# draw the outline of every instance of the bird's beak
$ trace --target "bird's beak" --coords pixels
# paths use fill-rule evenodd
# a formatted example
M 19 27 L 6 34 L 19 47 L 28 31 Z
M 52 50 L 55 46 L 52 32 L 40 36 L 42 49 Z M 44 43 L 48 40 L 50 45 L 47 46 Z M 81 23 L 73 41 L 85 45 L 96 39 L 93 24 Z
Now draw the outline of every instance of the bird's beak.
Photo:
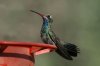
M 39 15 L 43 18 L 44 18 L 44 15 L 33 10 L 30 10 L 30 11 L 35 13 Z

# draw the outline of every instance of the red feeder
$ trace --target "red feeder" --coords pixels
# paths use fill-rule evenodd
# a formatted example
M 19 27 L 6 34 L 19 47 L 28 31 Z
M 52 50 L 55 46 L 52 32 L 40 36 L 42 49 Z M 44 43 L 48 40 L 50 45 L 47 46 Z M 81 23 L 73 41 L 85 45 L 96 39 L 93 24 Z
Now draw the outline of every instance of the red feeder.
M 0 41 L 0 47 L 1 45 L 0 49 L 1 47 L 0 52 L 1 52 L 0 55 L 0 66 L 34 66 L 35 60 L 34 56 L 36 55 L 40 55 L 41 54 L 50 52 L 56 49 L 56 46 L 52 45 L 39 43 L 25 42 L 19 42 L 5 41 Z

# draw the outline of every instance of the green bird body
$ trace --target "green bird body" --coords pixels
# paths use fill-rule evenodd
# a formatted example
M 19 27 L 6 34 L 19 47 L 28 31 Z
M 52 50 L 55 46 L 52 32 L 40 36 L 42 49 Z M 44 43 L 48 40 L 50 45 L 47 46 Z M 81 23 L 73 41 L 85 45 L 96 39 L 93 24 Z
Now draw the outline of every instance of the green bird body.
M 56 52 L 57 53 L 64 58 L 69 60 L 73 60 L 72 56 L 73 57 L 76 57 L 77 55 L 78 52 L 79 54 L 79 50 L 76 45 L 70 43 L 66 43 L 60 40 L 53 31 L 52 28 L 52 24 L 53 20 L 50 15 L 48 15 L 46 16 L 35 11 L 31 10 L 32 12 L 36 13 L 42 17 L 43 21 L 42 27 L 41 30 L 41 38 L 44 43 L 52 44 L 56 46 L 57 47 Z
M 32 10 L 31 11 L 35 13 L 36 13 L 42 17 L 43 21 L 43 22 L 40 33 L 41 34 L 41 38 L 43 42 L 49 44 L 53 44 L 52 40 L 50 38 L 49 34 L 51 27 L 51 23 L 53 22 L 52 18 L 51 20 L 48 20 L 49 16 L 44 16 L 44 15 Z

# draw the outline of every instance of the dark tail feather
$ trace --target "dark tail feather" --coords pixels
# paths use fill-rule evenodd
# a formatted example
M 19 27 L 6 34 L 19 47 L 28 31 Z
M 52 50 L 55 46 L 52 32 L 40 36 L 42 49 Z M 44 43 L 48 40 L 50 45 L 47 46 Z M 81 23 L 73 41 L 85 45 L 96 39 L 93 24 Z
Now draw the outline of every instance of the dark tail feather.
M 56 53 L 63 57 L 64 58 L 68 60 L 73 60 L 73 59 L 69 53 L 68 53 L 66 48 L 61 44 L 58 43 L 54 45 L 58 46 L 57 47 Z
M 67 53 L 64 52 L 67 50 L 63 50 L 60 48 L 56 50 L 56 53 L 62 57 L 68 60 L 73 60 L 73 58 Z
M 77 55 L 79 52 L 80 51 L 78 47 L 77 49 L 77 46 L 73 44 L 69 43 L 68 43 L 64 45 L 63 45 L 65 49 L 66 47 L 67 51 L 71 56 L 76 57 L 77 57 Z
M 56 51 L 59 55 L 68 60 L 73 60 L 72 56 L 75 57 L 77 57 L 77 55 L 79 52 L 79 48 L 77 48 L 77 46 L 73 44 L 69 43 L 64 44 L 66 45 L 62 45 L 58 43 L 55 45 L 57 46 L 57 50 Z
M 78 52 L 78 49 L 76 45 L 69 43 L 67 43 L 64 45 L 63 46 L 59 38 L 57 37 L 56 36 L 54 32 L 53 33 L 52 31 L 53 35 L 49 34 L 49 35 L 51 39 L 55 44 L 57 48 L 56 53 L 57 53 L 64 58 L 68 60 L 73 60 L 72 56 L 76 57 Z

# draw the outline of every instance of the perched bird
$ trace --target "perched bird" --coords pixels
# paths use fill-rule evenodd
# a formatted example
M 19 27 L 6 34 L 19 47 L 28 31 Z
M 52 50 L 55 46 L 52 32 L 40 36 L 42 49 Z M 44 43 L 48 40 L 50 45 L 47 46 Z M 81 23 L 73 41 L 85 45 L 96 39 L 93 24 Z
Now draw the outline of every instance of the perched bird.
M 43 42 L 48 44 L 52 44 L 52 40 L 50 40 L 49 33 L 48 35 L 50 28 L 51 25 L 50 25 L 52 21 L 53 23 L 52 19 L 48 19 L 52 17 L 48 15 L 46 16 L 44 16 L 44 15 L 32 10 L 30 11 L 36 13 L 42 17 L 43 21 L 42 27 L 40 32 L 41 34 L 41 38 Z
M 43 20 L 43 22 L 41 30 L 41 38 L 44 43 L 46 43 L 54 45 L 57 47 L 56 52 L 57 53 L 64 58 L 68 60 L 73 60 L 72 56 L 73 57 L 77 57 L 77 55 L 79 52 L 79 48 L 77 48 L 77 46 L 73 44 L 64 42 L 59 39 L 53 31 L 51 25 L 52 27 L 53 20 L 51 16 L 49 15 L 46 16 L 42 14 L 32 10 L 30 11 L 33 12 L 41 16 Z

